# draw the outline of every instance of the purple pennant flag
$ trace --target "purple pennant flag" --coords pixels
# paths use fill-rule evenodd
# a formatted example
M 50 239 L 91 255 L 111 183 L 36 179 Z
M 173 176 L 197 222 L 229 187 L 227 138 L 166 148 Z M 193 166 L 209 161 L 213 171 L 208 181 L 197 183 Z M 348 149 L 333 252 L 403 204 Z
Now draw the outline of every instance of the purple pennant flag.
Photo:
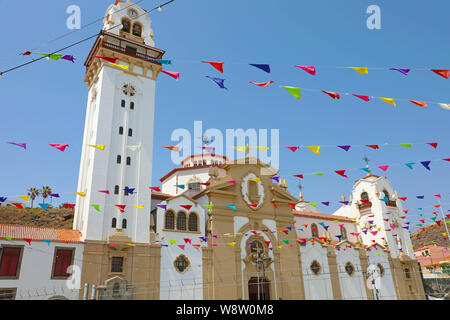
M 405 226 L 407 227 L 401 227 L 408 230 L 409 230 L 409 226 Z
M 20 143 L 10 142 L 6 142 L 9 144 L 15 145 L 23 148 L 26 149 L 26 143 Z
M 265 232 L 269 232 L 269 230 L 267 229 L 265 229 L 261 231 Z
M 373 224 L 374 221 L 367 221 L 371 224 Z
M 53 194 L 49 194 L 49 196 L 57 198 L 61 197 L 59 195 L 59 194 L 54 193 L 56 194 L 51 193 Z
M 215 82 L 219 87 L 227 90 L 228 89 L 224 86 L 224 82 L 226 79 L 217 78 L 208 76 L 205 77 L 209 78 Z
M 326 206 L 329 206 L 330 202 L 320 202 Z
M 362 230 L 366 235 L 367 235 L 367 230 Z
M 268 64 L 250 64 L 250 65 L 260 69 L 268 73 L 270 73 L 270 65 Z
M 207 238 L 205 237 L 201 237 L 199 238 L 205 242 L 207 242 Z
M 72 61 L 74 64 L 75 62 L 74 60 L 76 59 L 72 56 L 74 55 L 65 55 L 60 58 L 62 59 L 66 59 L 64 60 Z
M 343 150 L 347 151 L 352 147 L 349 145 L 345 145 L 341 146 L 338 146 L 338 147 L 343 149 Z
M 340 243 L 342 236 L 343 235 L 336 235 L 336 236 L 339 240 Z
M 410 69 L 393 68 L 388 69 L 390 70 L 394 70 L 400 72 L 405 75 L 409 75 L 408 74 L 410 71 Z
M 431 170 L 429 166 L 431 162 L 432 161 L 424 161 L 420 162 L 426 169 L 430 171 Z
M 276 177 L 270 177 L 270 179 L 277 181 L 279 184 L 279 178 L 281 177 L 278 176 L 274 176 Z
M 207 147 L 203 146 L 202 149 L 208 151 L 206 152 L 212 153 L 215 149 L 215 147 L 211 147 L 205 146 Z
M 253 242 L 246 242 L 251 245 L 255 243 Z
M 349 201 L 338 201 L 341 203 L 345 205 L 348 205 Z
M 217 239 L 219 237 L 216 235 L 211 236 Z
M 167 205 L 158 205 L 156 206 L 165 210 L 167 209 Z
M 290 232 L 292 229 L 292 227 L 288 226 L 290 227 L 286 227 L 286 230 L 287 228 Z

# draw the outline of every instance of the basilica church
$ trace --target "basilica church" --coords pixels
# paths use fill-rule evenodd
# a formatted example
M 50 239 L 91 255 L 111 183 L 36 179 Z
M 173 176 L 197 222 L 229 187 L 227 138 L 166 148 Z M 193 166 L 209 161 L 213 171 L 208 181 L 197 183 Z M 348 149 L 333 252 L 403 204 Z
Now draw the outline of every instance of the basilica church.
M 389 299 L 425 299 L 419 266 L 412 253 L 407 225 L 401 219 L 403 208 L 387 178 L 369 174 L 355 182 L 350 200 L 333 214 L 322 213 L 300 194 L 298 198 L 290 193 L 285 180 L 276 181 L 277 170 L 251 156 L 233 160 L 217 154 L 202 154 L 189 156 L 160 179 L 162 192 L 151 192 L 149 184 L 152 179 L 152 159 L 159 159 L 159 154 L 153 155 L 153 136 L 156 82 L 163 67 L 161 60 L 166 51 L 155 47 L 154 37 L 147 11 L 129 2 L 118 0 L 107 9 L 103 28 L 85 62 L 86 72 L 85 80 L 89 91 L 78 187 L 86 196 L 77 198 L 73 230 L 79 231 L 84 244 L 81 283 L 95 284 L 97 299 L 243 300 L 351 299 L 356 300 Z M 93 291 L 85 292 L 83 286 L 78 294 L 80 299 Z M 103 151 L 88 146 L 93 145 L 106 145 Z M 117 63 L 109 63 L 107 57 L 116 57 Z M 98 190 L 114 190 L 109 196 Z M 100 205 L 102 212 L 96 211 L 92 204 Z

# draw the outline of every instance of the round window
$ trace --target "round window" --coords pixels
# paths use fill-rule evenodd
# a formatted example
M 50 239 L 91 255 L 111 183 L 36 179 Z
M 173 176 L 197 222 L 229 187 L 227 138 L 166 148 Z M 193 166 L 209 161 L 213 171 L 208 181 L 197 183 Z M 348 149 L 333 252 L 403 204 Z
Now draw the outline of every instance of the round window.
M 349 262 L 347 262 L 347 264 L 345 266 L 345 270 L 349 276 L 352 276 L 353 275 L 355 270 L 353 265 Z

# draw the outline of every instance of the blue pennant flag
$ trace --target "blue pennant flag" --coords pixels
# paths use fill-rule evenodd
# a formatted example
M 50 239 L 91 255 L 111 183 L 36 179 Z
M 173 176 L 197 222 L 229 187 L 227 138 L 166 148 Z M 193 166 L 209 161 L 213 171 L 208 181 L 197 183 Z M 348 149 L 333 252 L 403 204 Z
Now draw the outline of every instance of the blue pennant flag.
M 416 163 L 407 163 L 405 164 L 408 168 L 413 169 L 413 165 Z
M 225 205 L 228 207 L 234 210 L 236 210 L 236 206 L 234 205 Z
M 207 242 L 207 238 L 205 237 L 201 237 L 199 238 L 205 242 Z
M 270 73 L 270 65 L 268 64 L 250 64 L 250 65 L 260 69 L 268 73 Z
M 363 170 L 369 173 L 372 171 L 368 168 L 361 168 L 361 170 Z
M 5 202 L 7 199 L 7 197 L 0 197 L 0 202 Z
M 337 239 L 338 237 L 339 243 L 341 241 L 342 235 L 336 235 Z
M 206 77 L 214 81 L 219 87 L 227 90 L 227 89 L 224 84 L 225 79 L 218 78 L 207 76 Z
M 422 196 L 415 196 L 419 199 L 424 199 L 424 198 L 423 194 Z
M 419 162 L 428 170 L 431 171 L 430 167 L 429 166 L 431 162 L 432 161 L 421 161 L 423 162 Z
M 41 203 L 43 204 L 39 204 L 40 207 L 46 211 L 48 211 L 49 204 L 45 204 Z
M 185 189 L 185 185 L 175 185 L 175 187 L 183 189 Z
M 133 195 L 135 191 L 135 188 L 126 188 L 123 190 L 129 194 Z
M 159 62 L 159 63 L 168 65 L 172 64 L 172 60 L 166 60 L 160 59 L 148 58 L 148 60 Z
M 293 227 L 289 226 L 285 228 L 288 229 L 290 231 L 293 229 L 291 228 Z
M 390 200 L 386 197 L 378 200 L 382 201 L 386 202 L 385 203 L 389 201 Z
M 46 242 L 49 246 L 50 244 L 50 240 L 43 240 L 43 242 Z

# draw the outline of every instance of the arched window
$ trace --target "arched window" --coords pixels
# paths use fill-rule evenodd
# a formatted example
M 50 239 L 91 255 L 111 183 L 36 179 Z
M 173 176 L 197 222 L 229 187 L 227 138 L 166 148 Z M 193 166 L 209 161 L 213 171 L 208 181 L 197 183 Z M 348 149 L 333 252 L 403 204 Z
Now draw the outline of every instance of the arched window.
M 121 100 L 121 107 L 125 108 L 126 103 L 125 100 Z
M 119 135 L 123 135 L 124 131 L 124 128 L 123 127 L 119 127 Z
M 123 219 L 122 222 L 122 229 L 126 229 L 127 227 L 127 219 Z
M 118 195 L 119 193 L 119 187 L 117 184 L 114 189 L 114 194 Z
M 189 214 L 188 225 L 189 231 L 194 231 L 194 232 L 198 231 L 198 219 L 196 214 L 195 213 L 191 213 Z
M 409 279 L 410 277 L 411 279 L 411 274 L 409 268 L 406 268 L 404 269 L 405 277 Z
M 129 33 L 131 29 L 131 24 L 130 20 L 129 20 L 125 18 L 122 21 L 122 27 L 123 25 L 122 30 L 124 32 Z
M 186 214 L 183 212 L 178 212 L 177 217 L 176 226 L 177 230 L 186 230 Z
M 129 194 L 127 190 L 129 190 L 129 188 L 127 185 L 124 190 L 124 195 L 126 196 L 130 195 Z
M 390 199 L 390 196 L 387 190 L 385 189 L 383 189 L 384 197 L 388 199 Z
M 121 155 L 117 155 L 117 164 L 120 164 L 121 162 Z
M 361 200 L 369 200 L 369 197 L 367 192 L 363 192 L 362 194 L 361 192 Z
M 132 137 L 133 133 L 133 129 L 130 128 L 128 131 L 128 136 L 131 137 Z
M 262 243 L 259 241 L 251 241 L 252 243 L 250 245 L 250 252 L 253 253 L 260 253 L 264 251 L 264 247 Z
M 348 239 L 346 230 L 344 226 L 342 226 L 341 230 L 342 240 L 346 240 Z
M 133 35 L 140 37 L 141 37 L 142 33 L 142 26 L 138 23 L 134 23 L 133 26 Z
M 134 110 L 135 105 L 134 102 L 131 102 L 130 105 L 130 109 L 133 110 Z
M 172 230 L 174 229 L 174 212 L 172 211 L 166 211 L 165 216 L 165 226 L 164 224 L 165 229 Z
M 112 221 L 112 226 L 110 227 L 115 228 L 116 228 L 117 223 L 117 219 L 115 218 L 113 218 Z
M 319 236 L 319 232 L 316 224 L 314 223 L 312 224 L 311 225 L 311 229 L 312 237 L 314 238 L 318 238 Z
M 115 298 L 119 298 L 121 297 L 120 292 L 120 284 L 118 283 L 114 283 L 112 291 L 112 297 Z
M 127 157 L 126 163 L 129 167 L 131 164 L 131 157 Z

